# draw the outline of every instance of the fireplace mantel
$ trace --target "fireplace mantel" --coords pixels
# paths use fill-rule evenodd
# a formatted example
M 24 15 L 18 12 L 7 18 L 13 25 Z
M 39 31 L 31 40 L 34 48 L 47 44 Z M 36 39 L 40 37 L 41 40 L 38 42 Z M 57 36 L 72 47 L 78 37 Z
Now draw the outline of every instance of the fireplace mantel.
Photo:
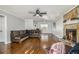
M 79 19 L 74 19 L 76 20 L 67 20 L 64 24 L 64 25 L 67 24 L 79 24 Z

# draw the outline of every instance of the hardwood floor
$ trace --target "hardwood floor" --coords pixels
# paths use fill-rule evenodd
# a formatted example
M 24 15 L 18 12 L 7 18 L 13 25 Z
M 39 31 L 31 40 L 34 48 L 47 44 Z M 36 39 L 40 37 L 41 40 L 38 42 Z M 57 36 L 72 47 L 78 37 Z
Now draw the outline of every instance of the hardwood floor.
M 40 38 L 29 38 L 27 39 L 23 42 L 21 44 L 17 43 L 13 43 L 5 45 L 5 51 L 1 53 L 12 54 L 46 54 L 47 52 L 47 50 L 43 48 L 44 46 L 49 47 L 53 44 L 53 43 L 58 42 L 57 38 L 54 37 L 49 35 L 49 40 L 46 42 L 41 42 Z M 70 47 L 67 46 L 66 50 L 68 50 Z
M 2 42 L 0 42 L 0 54 L 4 53 L 4 48 L 5 44 Z
M 18 54 L 25 54 L 23 53 L 30 54 L 43 54 L 47 53 L 42 47 L 43 44 L 49 45 L 48 44 L 50 45 L 51 43 L 50 41 L 50 44 L 46 42 L 41 43 L 40 39 L 38 38 L 29 38 L 22 43 L 21 44 L 17 43 L 12 43 L 7 45 L 7 53 Z

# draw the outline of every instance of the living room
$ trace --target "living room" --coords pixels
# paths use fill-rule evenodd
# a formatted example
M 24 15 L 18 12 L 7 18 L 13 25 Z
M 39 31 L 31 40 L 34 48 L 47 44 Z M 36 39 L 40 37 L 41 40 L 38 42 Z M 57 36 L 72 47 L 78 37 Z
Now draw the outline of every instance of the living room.
M 49 54 L 49 51 L 51 47 L 53 44 L 62 41 L 60 42 L 65 43 L 66 47 L 64 50 L 65 52 L 61 53 L 61 54 L 65 53 L 64 54 L 68 53 L 68 51 L 74 44 L 73 45 L 72 41 L 79 42 L 78 40 L 79 34 L 75 34 L 79 32 L 75 32 L 78 30 L 74 30 L 78 28 L 78 24 L 77 25 L 78 21 L 79 20 L 74 21 L 76 20 L 70 21 L 70 20 L 74 19 L 78 19 L 79 11 L 78 6 L 74 5 L 46 5 L 23 5 L 25 6 L 21 5 L 0 5 L 0 26 L 1 24 L 0 29 L 1 27 L 0 32 L 0 42 L 1 42 L 0 44 L 2 48 L 0 50 L 1 53 L 6 54 L 4 53 L 11 54 Z M 72 23 L 77 23 L 73 26 L 69 24 L 74 24 Z M 73 36 L 76 38 L 72 39 L 72 37 Z M 74 34 L 69 33 L 72 32 L 72 30 Z M 71 11 L 73 10 L 75 9 L 75 11 Z M 69 19 L 70 23 L 68 21 Z M 54 54 L 51 52 L 50 52 L 50 53 Z M 77 27 L 77 28 L 73 28 L 76 27 Z M 73 16 L 70 16 L 71 15 Z M 67 36 L 68 35 L 70 36 Z M 75 41 L 76 40 L 78 41 Z

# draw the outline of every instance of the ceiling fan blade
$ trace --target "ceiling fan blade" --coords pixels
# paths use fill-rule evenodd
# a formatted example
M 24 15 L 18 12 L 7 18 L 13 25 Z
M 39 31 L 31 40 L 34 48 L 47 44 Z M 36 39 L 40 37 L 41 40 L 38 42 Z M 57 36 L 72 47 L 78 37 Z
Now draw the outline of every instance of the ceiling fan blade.
M 38 15 L 42 17 L 42 15 L 40 14 Z
M 48 14 L 45 12 L 41 12 L 43 13 L 39 13 L 42 14 Z

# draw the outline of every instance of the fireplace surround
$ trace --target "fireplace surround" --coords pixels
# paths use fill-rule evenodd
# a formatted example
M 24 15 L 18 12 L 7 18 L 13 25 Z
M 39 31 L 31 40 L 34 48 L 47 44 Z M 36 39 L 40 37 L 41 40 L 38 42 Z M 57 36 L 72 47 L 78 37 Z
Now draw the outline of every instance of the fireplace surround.
M 66 39 L 69 41 L 73 42 L 77 42 L 77 33 L 76 35 L 77 30 L 75 29 L 66 29 Z
M 63 28 L 64 32 L 65 40 L 69 41 L 70 42 L 74 42 L 79 43 L 79 23 L 74 23 L 72 24 L 64 24 L 64 30 Z

